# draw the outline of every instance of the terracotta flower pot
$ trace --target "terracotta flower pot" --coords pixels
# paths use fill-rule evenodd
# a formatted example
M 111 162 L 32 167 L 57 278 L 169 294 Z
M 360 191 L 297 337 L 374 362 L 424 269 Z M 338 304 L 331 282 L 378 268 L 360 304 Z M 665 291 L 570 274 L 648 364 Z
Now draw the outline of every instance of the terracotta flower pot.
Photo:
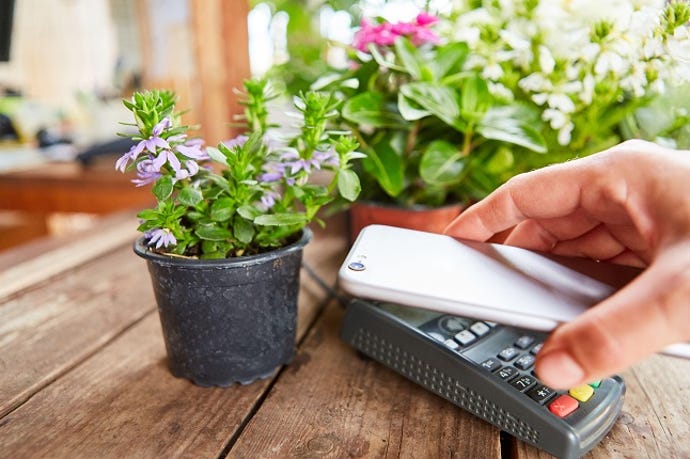
M 278 367 L 289 362 L 294 354 L 300 271 L 303 249 L 313 234 L 306 227 L 299 240 L 285 247 L 258 255 L 224 259 L 205 260 L 171 257 L 152 252 L 144 244 L 143 238 L 139 238 L 134 245 L 134 253 L 146 259 L 157 303 L 171 373 L 176 376 L 189 379 L 199 386 L 227 386 L 236 382 L 244 384 L 270 376 Z
M 363 228 L 371 224 L 380 224 L 437 233 L 442 233 L 446 226 L 463 210 L 464 206 L 460 204 L 454 204 L 432 208 L 420 206 L 409 208 L 386 204 L 381 204 L 373 202 L 356 202 L 349 208 L 350 224 L 350 235 L 352 242 Z

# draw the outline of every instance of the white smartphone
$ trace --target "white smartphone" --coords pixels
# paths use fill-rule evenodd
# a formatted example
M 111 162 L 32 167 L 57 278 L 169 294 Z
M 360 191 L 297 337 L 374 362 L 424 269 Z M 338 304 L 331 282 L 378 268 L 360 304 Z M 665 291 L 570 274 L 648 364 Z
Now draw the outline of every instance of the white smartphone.
M 357 297 L 395 303 L 514 326 L 545 331 L 552 330 L 560 323 L 572 320 L 588 308 L 604 299 L 631 280 L 639 273 L 638 269 L 589 260 L 551 256 L 511 246 L 462 240 L 450 236 L 381 225 L 371 225 L 361 231 L 339 271 L 339 285 L 348 293 Z

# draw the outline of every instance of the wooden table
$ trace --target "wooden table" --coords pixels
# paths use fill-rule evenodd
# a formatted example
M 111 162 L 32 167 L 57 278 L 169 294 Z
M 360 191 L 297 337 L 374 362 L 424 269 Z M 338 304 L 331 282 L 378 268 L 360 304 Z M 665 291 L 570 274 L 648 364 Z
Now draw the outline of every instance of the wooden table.
M 148 188 L 137 188 L 131 182 L 133 174 L 123 174 L 114 170 L 114 159 L 105 165 L 100 163 L 98 167 L 85 167 L 76 162 L 51 162 L 16 171 L 10 171 L 0 174 L 0 210 L 16 210 L 46 214 L 57 212 L 74 212 L 100 214 L 108 214 L 130 208 L 141 208 L 155 203 Z
M 299 305 L 298 348 L 294 361 L 267 380 L 228 388 L 202 388 L 169 375 L 158 317 L 145 263 L 131 252 L 136 223 L 133 215 L 113 217 L 85 236 L 73 236 L 57 242 L 44 241 L 0 254 L 0 456 L 16 458 L 52 457 L 117 458 L 193 457 L 286 458 L 396 457 L 413 458 L 530 458 L 547 456 L 412 383 L 379 364 L 362 359 L 337 338 L 344 311 L 334 295 L 336 271 L 346 251 L 344 224 L 336 220 L 329 223 L 328 231 L 318 231 L 305 252 L 305 262 L 322 283 L 303 270 Z M 611 432 L 588 457 L 690 458 L 690 361 L 654 355 L 623 374 L 629 388 L 622 415 Z
M 92 167 L 85 167 L 76 162 L 46 162 L 19 169 L 0 172 L 0 250 L 27 242 L 33 239 L 51 234 L 51 216 L 58 214 L 84 213 L 102 216 L 127 209 L 139 209 L 156 205 L 149 188 L 137 188 L 131 182 L 133 173 L 123 174 L 113 169 L 114 157 L 109 156 Z M 10 211 L 11 219 L 4 211 Z

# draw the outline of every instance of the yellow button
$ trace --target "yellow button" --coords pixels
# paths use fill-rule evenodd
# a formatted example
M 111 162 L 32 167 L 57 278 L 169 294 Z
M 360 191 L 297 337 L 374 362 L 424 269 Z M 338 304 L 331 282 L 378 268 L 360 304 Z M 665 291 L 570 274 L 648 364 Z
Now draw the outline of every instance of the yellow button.
M 575 387 L 569 390 L 569 394 L 574 398 L 581 402 L 585 402 L 589 400 L 592 396 L 594 394 L 594 390 L 591 386 L 587 385 L 583 385 Z

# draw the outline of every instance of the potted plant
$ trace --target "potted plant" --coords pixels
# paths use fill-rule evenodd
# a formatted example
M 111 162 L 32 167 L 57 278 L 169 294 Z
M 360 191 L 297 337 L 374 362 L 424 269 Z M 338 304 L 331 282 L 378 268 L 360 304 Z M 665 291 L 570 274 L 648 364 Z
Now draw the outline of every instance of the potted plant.
M 345 99 L 341 123 L 352 129 L 367 157 L 358 165 L 363 189 L 358 203 L 351 207 L 355 233 L 362 224 L 359 215 L 363 206 L 370 216 L 374 211 L 361 203 L 386 203 L 389 214 L 392 208 L 441 208 L 452 203 L 468 204 L 480 199 L 515 174 L 599 151 L 629 137 L 645 137 L 636 114 L 662 91 L 664 83 L 689 77 L 690 50 L 687 24 L 690 8 L 686 2 L 609 2 L 605 7 L 575 8 L 567 3 L 548 1 L 489 2 L 457 0 L 447 15 L 435 17 L 423 12 L 412 21 L 392 23 L 381 19 L 363 21 L 352 42 L 349 67 L 315 83 L 314 87 L 337 89 Z M 423 224 L 433 220 L 422 215 Z M 459 211 L 451 208 L 451 218 Z M 446 220 L 435 227 L 443 229 Z
M 372 221 L 372 213 L 376 222 L 439 231 L 460 211 L 462 205 L 481 197 L 503 179 L 507 168 L 507 151 L 545 153 L 545 143 L 535 123 L 538 118 L 537 110 L 519 103 L 508 103 L 493 97 L 487 83 L 478 70 L 466 70 L 466 64 L 470 51 L 466 43 L 443 42 L 433 29 L 439 19 L 422 12 L 413 21 L 392 23 L 381 19 L 375 21 L 364 19 L 354 38 L 350 67 L 315 83 L 317 88 L 336 88 L 344 99 L 341 123 L 353 131 L 367 156 L 361 163 L 362 194 L 360 202 L 351 209 L 353 233 Z M 429 209 L 443 212 L 439 222 L 426 213 Z M 404 221 L 393 221 L 398 209 L 413 210 L 402 214 Z M 417 219 L 421 225 L 411 224 Z
M 328 93 L 310 92 L 295 99 L 295 106 L 302 119 L 298 132 L 283 141 L 277 137 L 268 120 L 267 102 L 279 94 L 266 80 L 249 80 L 244 83 L 244 99 L 247 133 L 232 140 L 204 148 L 202 140 L 189 138 L 189 127 L 181 125 L 173 92 L 156 90 L 137 93 L 123 104 L 132 112 L 137 133 L 133 137 L 135 145 L 115 163 L 118 170 L 135 169 L 137 187 L 150 185 L 158 205 L 138 213 L 142 235 L 134 244 L 134 251 L 147 261 L 157 303 L 171 372 L 203 386 L 226 386 L 235 382 L 245 384 L 268 375 L 291 359 L 294 351 L 300 266 L 303 247 L 312 237 L 308 224 L 319 219 L 316 211 L 336 198 L 353 201 L 359 192 L 359 182 L 350 162 L 360 156 L 354 137 L 328 129 L 328 124 L 337 113 L 338 101 Z M 309 178 L 315 170 L 328 170 L 327 180 L 313 181 Z

